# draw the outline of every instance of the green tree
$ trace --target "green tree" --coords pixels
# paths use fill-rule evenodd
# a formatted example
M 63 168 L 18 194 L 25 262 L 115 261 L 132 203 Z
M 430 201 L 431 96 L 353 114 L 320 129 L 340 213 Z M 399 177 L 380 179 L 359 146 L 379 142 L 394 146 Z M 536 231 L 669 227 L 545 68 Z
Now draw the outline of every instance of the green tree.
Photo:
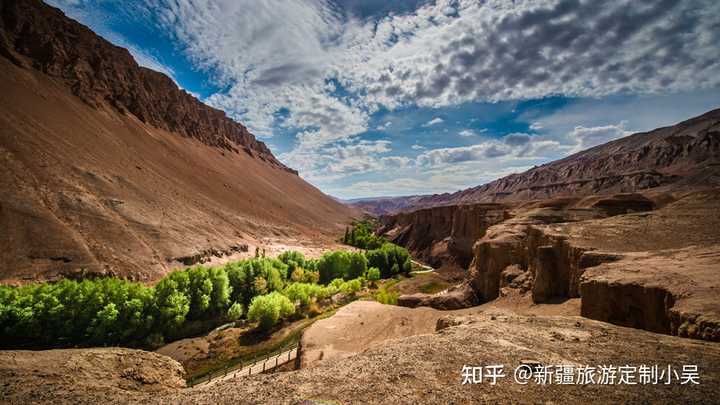
M 321 258 L 317 266 L 318 266 L 320 282 L 326 284 L 332 280 L 338 278 L 343 278 L 350 265 L 350 255 L 344 251 L 332 251 L 334 252 L 325 253 Z
M 227 272 L 222 268 L 209 268 L 209 278 L 212 284 L 211 302 L 210 307 L 215 313 L 219 313 L 229 306 L 232 289 L 229 282 L 229 278 Z
M 272 293 L 255 297 L 252 300 L 248 312 L 248 318 L 249 320 L 258 322 L 258 328 L 263 331 L 267 331 L 277 324 L 280 319 L 294 314 L 295 308 L 291 301 L 283 295 L 277 292 Z
M 368 261 L 364 254 L 360 252 L 353 252 L 349 254 L 349 265 L 345 273 L 344 278 L 349 280 L 357 278 L 365 274 L 367 267 Z
M 227 318 L 232 321 L 234 321 L 238 320 L 242 317 L 243 313 L 243 308 L 241 304 L 237 302 L 234 302 L 230 307 L 227 312 Z
M 380 280 L 380 273 L 379 269 L 375 267 L 372 267 L 368 269 L 366 277 L 371 283 L 373 287 L 375 286 L 378 280 Z
M 305 267 L 305 259 L 304 255 L 300 252 L 290 250 L 292 251 L 286 251 L 279 255 L 278 260 L 290 266 L 290 262 L 294 262 L 298 266 Z

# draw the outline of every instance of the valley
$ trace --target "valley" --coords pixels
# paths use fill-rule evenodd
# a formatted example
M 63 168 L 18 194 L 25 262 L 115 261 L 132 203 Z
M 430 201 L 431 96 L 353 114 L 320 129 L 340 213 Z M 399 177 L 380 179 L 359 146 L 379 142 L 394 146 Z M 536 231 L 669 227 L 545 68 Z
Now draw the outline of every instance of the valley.
M 638 84 L 623 75 L 623 89 L 589 95 L 580 90 L 514 95 L 545 75 L 532 70 L 516 84 L 481 80 L 491 66 L 461 80 L 435 76 L 448 65 L 458 69 L 491 56 L 470 40 L 480 36 L 488 47 L 498 41 L 507 75 L 523 67 L 521 46 L 511 53 L 506 35 L 445 34 L 447 52 L 461 52 L 422 70 L 419 83 L 407 83 L 416 64 L 413 30 L 496 26 L 518 35 L 551 21 L 547 36 L 560 31 L 574 14 L 545 15 L 559 5 L 438 1 L 393 11 L 390 3 L 377 21 L 342 2 L 289 2 L 252 13 L 262 2 L 221 2 L 203 11 L 200 3 L 154 4 L 0 0 L 0 301 L 0 402 L 12 404 L 185 403 L 316 404 L 535 403 L 714 403 L 720 390 L 720 108 L 707 93 L 717 88 L 707 79 L 688 103 L 685 93 L 668 90 L 658 105 L 652 90 L 630 99 Z M 234 16 L 233 24 L 248 30 L 207 38 L 182 25 L 186 17 L 224 29 L 209 16 L 218 11 Z M 619 62 L 600 73 L 589 68 L 546 74 L 574 89 L 600 80 L 570 81 L 580 70 L 611 77 Z M 507 8 L 517 15 L 454 24 L 477 6 L 489 17 Z M 368 56 L 380 50 L 400 49 L 387 70 Z M 132 20 L 124 36 L 146 35 L 143 50 L 112 31 Z M 498 89 L 493 96 L 470 96 L 473 83 Z M 255 48 L 281 38 L 282 52 L 257 53 Z M 214 45 L 225 46 L 223 63 L 205 58 Z M 604 21 L 601 26 L 621 37 L 637 34 Z M 301 42 L 317 35 L 323 38 L 315 48 L 303 50 Z M 111 18 L 101 19 L 104 7 L 121 8 Z M 330 57 L 324 54 L 340 44 L 353 45 Z M 562 50 L 584 56 L 568 39 Z M 533 50 L 533 62 L 554 50 Z M 656 71 L 647 67 L 633 72 L 638 78 Z M 371 23 L 371 38 L 355 37 Z M 321 14 L 304 14 L 305 7 L 321 7 Z M 628 118 L 614 125 L 603 114 Z M 663 48 L 666 64 L 689 57 L 670 57 Z M 342 29 L 319 32 L 342 20 Z M 369 76 L 342 77 L 359 69 Z M 269 16 L 273 25 L 253 25 Z M 569 10 L 588 5 L 560 3 Z M 359 77 L 374 83 L 362 88 Z

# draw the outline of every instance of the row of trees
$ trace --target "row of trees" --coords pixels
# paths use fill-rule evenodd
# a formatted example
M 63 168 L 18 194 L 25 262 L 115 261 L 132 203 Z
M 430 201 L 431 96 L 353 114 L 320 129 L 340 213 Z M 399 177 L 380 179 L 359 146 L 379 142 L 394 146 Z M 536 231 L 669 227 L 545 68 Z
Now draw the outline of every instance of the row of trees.
M 312 304 L 340 292 L 353 294 L 360 290 L 366 278 L 372 282 L 409 270 L 409 256 L 406 250 L 390 243 L 365 253 L 337 251 L 328 253 L 316 260 L 308 260 L 298 252 L 285 252 L 276 259 L 261 257 L 234 262 L 221 267 L 198 266 L 170 273 L 153 287 L 113 278 L 81 280 L 64 280 L 53 283 L 31 284 L 18 287 L 0 286 L 0 330 L 3 347 L 63 347 L 79 345 L 105 345 L 156 346 L 165 340 L 183 337 L 193 325 L 207 328 L 229 320 L 237 320 L 245 316 L 263 329 L 268 329 L 284 318 L 307 311 Z
M 374 231 L 376 226 L 373 222 L 366 220 L 361 221 L 354 221 L 351 228 L 346 228 L 345 234 L 342 241 L 346 244 L 365 250 L 377 249 L 387 242 L 387 241 L 384 237 L 376 235 Z

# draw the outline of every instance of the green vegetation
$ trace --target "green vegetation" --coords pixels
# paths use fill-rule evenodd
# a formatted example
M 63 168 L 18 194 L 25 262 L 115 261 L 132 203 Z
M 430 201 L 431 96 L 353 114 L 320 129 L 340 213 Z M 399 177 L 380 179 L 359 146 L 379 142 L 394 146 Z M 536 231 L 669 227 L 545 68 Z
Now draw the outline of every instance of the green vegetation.
M 399 293 L 395 291 L 390 291 L 388 287 L 382 287 L 375 293 L 375 300 L 380 303 L 385 304 L 392 305 L 396 305 Z
M 341 292 L 352 297 L 361 290 L 367 277 L 374 285 L 379 279 L 395 275 L 411 265 L 406 249 L 386 242 L 379 248 L 366 253 L 338 251 L 326 253 L 320 260 L 306 260 L 300 252 L 285 252 L 276 259 L 261 256 L 216 267 L 197 266 L 170 273 L 153 287 L 113 278 L 66 280 L 50 283 L 24 285 L 20 287 L 0 286 L 0 331 L 3 347 L 52 347 L 118 345 L 138 347 L 155 347 L 166 341 L 203 333 L 225 322 L 239 320 L 244 316 L 259 323 L 259 329 L 267 330 L 289 316 L 313 316 L 320 312 L 318 302 Z
M 366 277 L 371 283 L 374 287 L 375 286 L 377 281 L 380 280 L 381 275 L 379 269 L 375 267 L 372 267 L 368 269 Z
M 319 275 L 319 281 L 324 284 L 336 279 L 341 279 L 350 280 L 364 275 L 366 271 L 368 261 L 364 254 L 359 252 L 333 251 L 324 254 L 317 263 L 317 267 Z
M 374 233 L 374 229 L 376 228 L 376 224 L 367 220 L 362 221 L 354 221 L 351 228 L 347 228 L 344 236 L 341 242 L 365 250 L 371 250 L 379 248 L 388 241 L 383 237 L 379 236 Z
M 227 314 L 227 318 L 230 320 L 234 321 L 238 320 L 242 317 L 243 313 L 243 309 L 242 305 L 236 302 L 232 304 L 228 310 Z
M 401 273 L 409 274 L 412 269 L 412 264 L 410 256 L 406 249 L 397 245 L 390 243 L 385 243 L 380 248 L 372 250 L 366 252 L 369 266 L 379 269 L 382 278 L 389 278 Z
M 261 331 L 268 331 L 282 318 L 286 318 L 295 313 L 295 307 L 291 301 L 285 296 L 277 292 L 272 293 L 255 297 L 251 301 L 248 312 L 248 319 L 252 321 L 257 321 Z

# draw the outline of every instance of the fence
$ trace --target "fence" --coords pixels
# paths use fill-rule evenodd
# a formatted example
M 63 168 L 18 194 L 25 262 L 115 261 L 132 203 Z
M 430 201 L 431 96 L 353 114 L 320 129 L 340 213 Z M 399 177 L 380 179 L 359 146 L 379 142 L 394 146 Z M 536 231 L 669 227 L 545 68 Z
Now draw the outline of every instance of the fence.
M 298 345 L 294 344 L 276 350 L 270 354 L 247 362 L 241 362 L 224 367 L 198 379 L 188 382 L 188 386 L 196 386 L 202 384 L 207 384 L 225 379 L 262 373 L 273 369 L 289 362 L 297 357 Z

